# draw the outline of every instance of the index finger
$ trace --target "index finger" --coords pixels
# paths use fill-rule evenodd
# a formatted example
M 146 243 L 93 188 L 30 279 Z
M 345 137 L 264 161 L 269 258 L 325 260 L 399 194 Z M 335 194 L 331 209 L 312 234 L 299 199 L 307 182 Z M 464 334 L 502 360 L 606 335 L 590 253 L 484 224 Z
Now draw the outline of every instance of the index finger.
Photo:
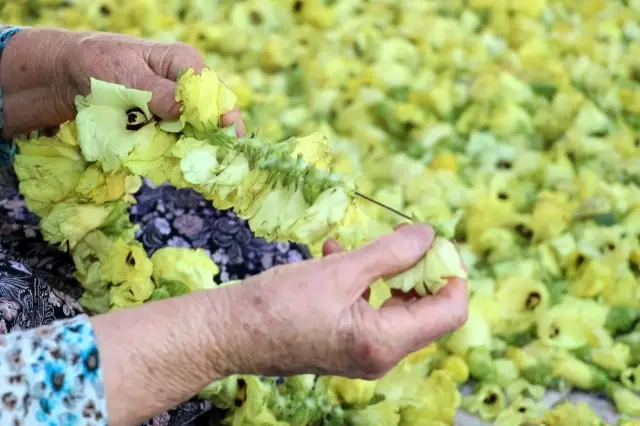
M 227 127 L 233 124 L 237 125 L 236 126 L 236 133 L 238 137 L 243 137 L 245 134 L 245 126 L 243 121 L 239 110 L 236 105 L 232 110 L 226 113 L 221 116 L 221 123 L 223 127 Z
M 192 68 L 195 74 L 200 74 L 207 66 L 205 61 L 201 53 L 195 47 L 185 44 L 178 43 L 173 45 L 174 48 L 171 51 L 169 57 L 166 69 L 154 69 L 153 65 L 151 67 L 157 73 L 164 74 L 166 78 L 172 81 L 176 81 L 180 72 Z M 236 133 L 239 138 L 245 136 L 245 126 L 239 110 L 236 105 L 232 110 L 226 113 L 221 116 L 221 123 L 224 128 L 232 124 L 236 123 Z M 220 83 L 226 84 L 219 78 Z

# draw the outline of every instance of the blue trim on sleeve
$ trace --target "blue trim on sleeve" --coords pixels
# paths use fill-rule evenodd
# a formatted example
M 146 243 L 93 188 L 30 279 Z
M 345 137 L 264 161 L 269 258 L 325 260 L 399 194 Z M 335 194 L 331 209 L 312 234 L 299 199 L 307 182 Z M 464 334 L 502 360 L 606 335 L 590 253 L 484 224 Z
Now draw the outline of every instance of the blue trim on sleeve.
M 0 166 L 12 165 L 16 150 L 15 144 L 10 140 L 5 140 L 0 137 Z M 11 26 L 0 27 L 0 58 L 10 39 L 22 29 L 21 27 Z M 0 89 L 0 134 L 1 136 L 4 121 L 2 94 L 1 87 Z

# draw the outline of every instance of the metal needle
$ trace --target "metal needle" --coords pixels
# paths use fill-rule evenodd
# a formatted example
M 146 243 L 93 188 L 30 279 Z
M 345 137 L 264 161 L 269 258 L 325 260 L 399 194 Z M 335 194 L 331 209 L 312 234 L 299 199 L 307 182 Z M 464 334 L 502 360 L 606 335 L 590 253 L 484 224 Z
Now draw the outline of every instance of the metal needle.
M 386 205 L 367 196 L 358 192 L 355 192 L 355 196 L 356 195 L 383 208 L 387 209 L 387 210 L 396 214 L 412 222 L 414 221 L 414 219 L 407 215 Z

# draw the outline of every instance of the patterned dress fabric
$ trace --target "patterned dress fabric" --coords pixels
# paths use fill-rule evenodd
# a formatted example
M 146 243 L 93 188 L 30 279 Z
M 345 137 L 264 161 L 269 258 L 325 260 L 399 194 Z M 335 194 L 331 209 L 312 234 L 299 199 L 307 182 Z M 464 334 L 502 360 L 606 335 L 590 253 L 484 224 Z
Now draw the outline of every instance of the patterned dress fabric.
M 11 166 L 17 149 L 13 141 L 0 139 L 0 425 L 44 424 L 49 425 L 102 425 L 107 423 L 102 376 L 98 353 L 90 321 L 77 301 L 83 291 L 73 276 L 74 268 L 70 256 L 45 243 L 38 230 L 38 218 L 28 212 L 17 190 L 17 180 Z M 201 248 L 207 251 L 220 269 L 218 282 L 241 279 L 257 274 L 273 266 L 302 260 L 311 256 L 303 246 L 285 243 L 270 243 L 253 235 L 246 223 L 229 211 L 217 211 L 195 191 L 163 186 L 156 188 L 145 182 L 137 195 L 138 202 L 131 210 L 132 221 L 140 225 L 138 237 L 150 255 L 157 249 L 167 246 Z M 209 403 L 193 399 L 145 423 L 149 425 L 180 426 L 206 421 L 202 414 L 213 411 Z M 17 27 L 0 26 L 0 55 L 11 38 L 21 30 Z M 4 122 L 2 97 L 0 91 L 0 136 Z
M 288 243 L 270 243 L 253 235 L 247 224 L 232 212 L 215 210 L 202 196 L 189 189 L 176 189 L 170 186 L 154 187 L 146 181 L 136 196 L 138 203 L 131 208 L 131 220 L 141 226 L 137 238 L 141 241 L 150 255 L 159 248 L 168 246 L 202 248 L 209 253 L 221 270 L 216 278 L 218 282 L 241 279 L 257 274 L 273 266 L 300 261 L 311 257 L 304 246 Z M 17 332 L 53 323 L 59 319 L 68 319 L 84 313 L 76 301 L 82 291 L 73 275 L 73 263 L 69 256 L 43 241 L 37 226 L 39 219 L 26 210 L 22 198 L 14 187 L 0 187 L 0 333 Z M 184 426 L 204 422 L 212 408 L 207 402 L 191 400 L 145 423 L 149 425 Z M 83 407 L 78 406 L 77 416 L 82 416 Z M 5 380 L 0 366 L 0 381 Z

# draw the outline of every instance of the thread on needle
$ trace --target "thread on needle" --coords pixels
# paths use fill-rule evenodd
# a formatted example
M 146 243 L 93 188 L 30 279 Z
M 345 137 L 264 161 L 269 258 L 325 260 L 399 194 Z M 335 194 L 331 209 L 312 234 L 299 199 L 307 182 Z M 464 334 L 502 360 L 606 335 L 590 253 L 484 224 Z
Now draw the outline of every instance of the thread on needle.
M 411 217 L 378 201 L 356 191 L 355 195 L 360 197 L 379 206 L 412 222 L 415 221 Z

